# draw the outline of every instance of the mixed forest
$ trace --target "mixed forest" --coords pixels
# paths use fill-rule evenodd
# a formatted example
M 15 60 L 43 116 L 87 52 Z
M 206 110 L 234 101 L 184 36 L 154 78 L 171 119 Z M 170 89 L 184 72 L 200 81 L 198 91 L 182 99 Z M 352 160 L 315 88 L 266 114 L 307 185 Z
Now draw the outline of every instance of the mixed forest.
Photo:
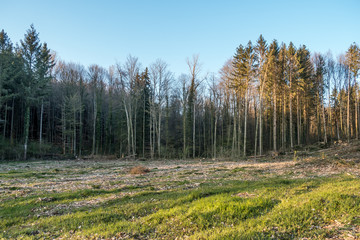
M 86 67 L 80 64 L 62 61 L 41 39 L 32 24 L 18 44 L 13 44 L 4 30 L 0 31 L 0 158 L 5 159 L 23 159 L 42 157 L 62 156 L 80 158 L 84 156 L 113 155 L 118 157 L 155 158 L 198 158 L 237 157 L 293 150 L 306 145 L 320 142 L 326 145 L 334 141 L 347 141 L 359 138 L 359 89 L 357 78 L 360 66 L 360 49 L 356 43 L 351 44 L 345 53 L 335 57 L 329 52 L 325 54 L 310 51 L 305 45 L 296 46 L 292 43 L 281 43 L 276 40 L 266 41 L 261 34 L 256 42 L 240 45 L 216 75 L 202 72 L 199 56 L 194 56 L 183 63 L 188 65 L 188 72 L 175 77 L 167 63 L 159 59 L 144 68 L 136 57 L 130 56 L 121 63 L 105 68 L 96 64 Z

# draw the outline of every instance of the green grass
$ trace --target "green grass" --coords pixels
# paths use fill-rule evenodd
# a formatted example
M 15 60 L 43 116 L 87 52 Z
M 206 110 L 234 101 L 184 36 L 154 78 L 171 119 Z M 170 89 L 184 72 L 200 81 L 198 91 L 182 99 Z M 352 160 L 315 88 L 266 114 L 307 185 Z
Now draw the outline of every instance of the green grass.
M 207 170 L 200 168 L 196 169 L 183 165 L 157 171 L 152 171 L 141 176 L 131 176 L 121 165 L 111 166 L 116 163 L 80 163 L 58 162 L 51 168 L 51 162 L 41 162 L 33 166 L 0 172 L 0 216 L 0 239 L 92 239 L 117 237 L 121 239 L 213 239 L 306 239 L 345 238 L 340 234 L 349 234 L 360 239 L 360 177 L 345 173 L 323 177 L 316 177 L 311 171 L 305 172 L 303 177 L 296 179 L 295 169 L 287 170 L 280 175 L 276 173 L 269 173 L 268 169 L 240 165 L 234 168 L 209 165 Z M 72 190 L 65 188 L 56 192 L 41 187 L 43 183 L 54 181 L 61 184 L 71 181 L 78 186 Z M 333 162 L 326 161 L 320 155 L 319 160 L 323 165 Z M 299 160 L 294 166 L 298 167 L 306 163 Z M 320 164 L 315 159 L 305 164 Z M 109 175 L 108 180 L 102 180 L 102 176 Z M 41 164 L 47 168 L 40 168 Z M 351 165 L 341 164 L 346 167 Z
M 87 206 L 79 208 L 68 208 L 53 216 L 38 216 L 42 209 L 51 209 L 61 205 L 97 198 L 124 193 L 134 188 L 128 188 L 113 190 L 92 189 L 42 195 L 37 195 L 21 198 L 6 200 L 0 204 L 0 237 L 5 239 L 14 238 L 36 239 L 45 238 L 63 237 L 68 238 L 77 236 L 81 238 L 94 236 L 109 237 L 121 234 L 130 238 L 171 239 L 175 236 L 200 239 L 284 239 L 305 237 L 312 238 L 325 238 L 331 235 L 333 230 L 324 227 L 336 220 L 347 226 L 359 224 L 360 200 L 360 179 L 349 176 L 342 175 L 330 178 L 301 179 L 295 180 L 277 178 L 255 181 L 217 181 L 204 183 L 198 189 L 165 191 L 145 190 L 129 195 L 102 202 L 95 206 Z M 249 193 L 249 198 L 239 197 L 236 193 Z M 51 199 L 49 201 L 39 201 L 39 197 Z

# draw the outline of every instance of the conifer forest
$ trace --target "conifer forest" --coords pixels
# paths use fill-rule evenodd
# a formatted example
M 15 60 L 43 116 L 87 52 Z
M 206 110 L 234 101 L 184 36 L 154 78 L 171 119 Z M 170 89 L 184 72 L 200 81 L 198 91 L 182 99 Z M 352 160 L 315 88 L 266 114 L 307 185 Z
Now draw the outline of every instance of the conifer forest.
M 351 44 L 343 54 L 334 57 L 331 52 L 324 53 L 312 52 L 304 45 L 295 46 L 292 42 L 285 43 L 280 40 L 267 40 L 261 35 L 254 42 L 240 43 L 220 70 L 214 68 L 213 73 L 202 72 L 201 63 L 205 60 L 198 55 L 191 56 L 183 62 L 189 69 L 177 77 L 164 60 L 156 59 L 148 66 L 143 66 L 138 58 L 130 55 L 108 67 L 100 66 L 95 63 L 89 66 L 62 61 L 31 24 L 20 43 L 13 43 L 4 29 L 0 33 L 0 156 L 4 160 L 52 157 L 82 158 L 86 156 L 111 155 L 120 158 L 132 157 L 148 159 L 241 157 L 246 156 L 260 156 L 270 152 L 277 154 L 315 143 L 327 145 L 340 141 L 344 142 L 359 138 L 360 124 L 358 75 L 360 67 L 360 49 L 357 43 Z

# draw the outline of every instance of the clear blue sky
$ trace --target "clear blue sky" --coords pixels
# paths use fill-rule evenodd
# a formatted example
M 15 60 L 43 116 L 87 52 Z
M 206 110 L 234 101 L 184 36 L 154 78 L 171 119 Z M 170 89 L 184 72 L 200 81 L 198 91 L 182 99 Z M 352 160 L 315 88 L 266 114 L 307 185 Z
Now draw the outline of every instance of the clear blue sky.
M 4 29 L 14 43 L 18 42 L 32 23 L 40 34 L 41 41 L 47 42 L 49 47 L 57 52 L 62 60 L 81 63 L 87 66 L 94 63 L 107 67 L 118 62 L 123 63 L 129 54 L 138 57 L 144 68 L 159 58 L 167 62 L 171 70 L 177 75 L 187 73 L 186 58 L 198 53 L 202 64 L 202 73 L 218 71 L 226 60 L 232 56 L 238 44 L 245 44 L 250 40 L 254 42 L 261 33 L 268 41 L 275 39 L 288 44 L 291 40 L 296 45 L 305 44 L 310 50 L 324 53 L 331 49 L 334 55 L 345 52 L 352 42 L 360 43 L 360 0 L 322 1 L 318 0 L 286 1 L 275 0 L 253 1 L 226 1 L 164 0 L 160 1 L 152 0 L 103 1 L 77 0 L 42 0 L 23 1 L 11 0 L 0 0 L 0 29 Z

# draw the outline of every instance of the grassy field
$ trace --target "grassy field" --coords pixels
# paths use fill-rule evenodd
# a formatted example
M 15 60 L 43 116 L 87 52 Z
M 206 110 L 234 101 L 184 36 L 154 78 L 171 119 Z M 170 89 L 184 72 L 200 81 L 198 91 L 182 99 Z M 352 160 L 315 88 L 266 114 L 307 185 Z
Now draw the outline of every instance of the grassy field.
M 310 149 L 273 158 L 267 157 L 243 159 L 191 160 L 133 161 L 101 159 L 56 161 L 0 162 L 0 238 L 7 239 L 253 239 L 356 239 L 360 237 L 360 144 L 354 141 L 351 145 L 340 144 L 328 149 Z M 151 171 L 143 174 L 130 173 L 132 168 L 141 165 Z

